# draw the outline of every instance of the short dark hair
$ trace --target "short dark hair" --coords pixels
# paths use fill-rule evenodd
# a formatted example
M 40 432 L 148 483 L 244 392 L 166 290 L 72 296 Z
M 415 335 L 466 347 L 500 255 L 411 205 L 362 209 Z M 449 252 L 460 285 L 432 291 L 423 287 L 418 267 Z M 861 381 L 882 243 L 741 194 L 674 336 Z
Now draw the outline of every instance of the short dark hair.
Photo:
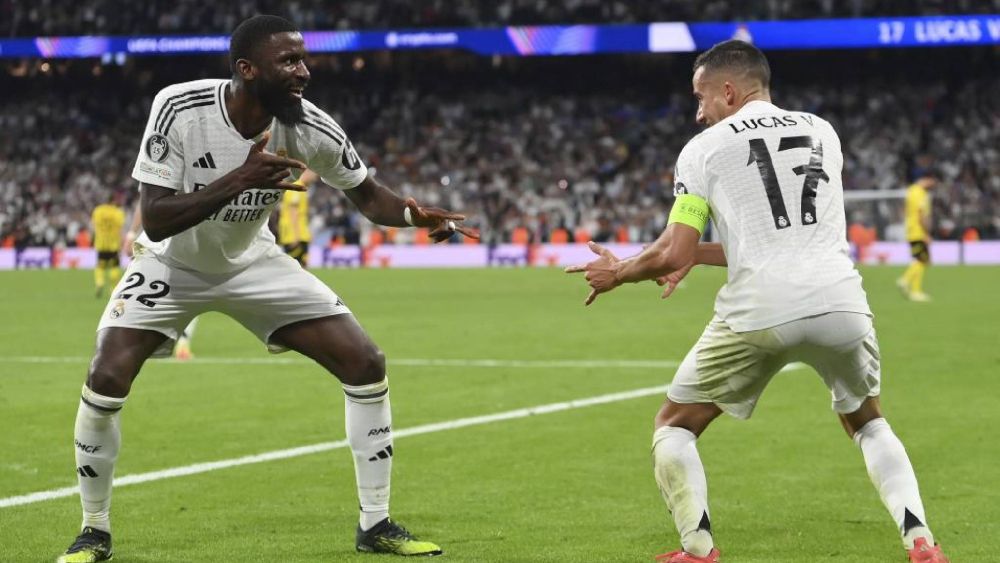
M 723 69 L 735 71 L 742 73 L 746 76 L 759 81 L 765 88 L 769 88 L 771 73 L 768 61 L 762 51 L 751 44 L 741 40 L 733 39 L 718 43 L 708 50 L 700 54 L 695 61 L 692 69 L 696 70 L 700 67 L 704 67 L 706 72 L 712 72 Z
M 290 21 L 282 17 L 271 15 L 256 15 L 244 21 L 236 27 L 231 36 L 229 53 L 232 71 L 236 72 L 236 61 L 240 59 L 253 60 L 257 47 L 270 36 L 277 33 L 298 32 L 298 28 Z

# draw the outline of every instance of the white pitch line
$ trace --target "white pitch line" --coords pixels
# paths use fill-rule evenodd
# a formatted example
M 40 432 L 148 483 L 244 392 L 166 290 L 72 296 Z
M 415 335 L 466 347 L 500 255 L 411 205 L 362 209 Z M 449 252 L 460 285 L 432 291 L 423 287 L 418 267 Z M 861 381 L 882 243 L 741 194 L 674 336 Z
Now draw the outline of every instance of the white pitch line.
M 616 402 L 665 393 L 667 385 L 660 385 L 563 402 L 559 402 L 485 415 L 427 424 L 395 431 L 393 436 L 400 438 L 504 421 Z M 345 439 L 230 459 L 208 462 L 144 473 L 127 475 L 114 479 L 114 488 L 246 465 L 291 458 L 343 448 L 348 445 Z M 0 508 L 25 505 L 50 500 L 74 496 L 78 493 L 78 487 L 74 486 L 4 498 L 0 498 Z
M 395 359 L 389 358 L 386 363 L 390 365 L 417 367 L 470 367 L 493 368 L 618 368 L 625 369 L 674 368 L 678 366 L 678 362 L 669 360 L 527 360 L 505 359 L 432 359 L 410 358 Z M 310 364 L 315 362 L 307 358 L 301 357 L 280 358 L 276 357 L 241 358 L 223 357 L 197 357 L 186 361 L 179 361 L 168 359 L 156 362 L 162 365 L 204 364 L 208 365 L 225 364 L 241 365 Z M 49 364 L 69 363 L 89 365 L 91 358 L 79 356 L 12 356 L 0 358 L 0 363 Z

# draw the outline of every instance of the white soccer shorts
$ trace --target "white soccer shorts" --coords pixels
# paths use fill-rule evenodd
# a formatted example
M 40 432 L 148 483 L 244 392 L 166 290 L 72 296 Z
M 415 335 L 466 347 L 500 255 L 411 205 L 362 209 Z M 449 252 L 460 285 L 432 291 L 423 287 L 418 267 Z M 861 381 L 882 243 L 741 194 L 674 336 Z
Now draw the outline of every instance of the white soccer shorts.
M 98 331 L 112 326 L 158 331 L 169 338 L 155 353 L 154 357 L 167 356 L 184 328 L 194 317 L 209 311 L 221 312 L 233 318 L 257 336 L 273 354 L 288 350 L 269 341 L 271 334 L 282 327 L 299 321 L 350 313 L 349 309 L 330 288 L 275 246 L 275 250 L 242 271 L 220 274 L 207 274 L 169 266 L 150 254 L 137 255 L 117 285 L 99 323 Z
M 855 412 L 867 397 L 879 395 L 880 389 L 880 357 L 876 335 L 869 315 L 848 312 L 833 312 L 797 320 L 767 329 L 738 333 L 717 317 L 712 320 L 680 366 L 668 390 L 668 399 L 678 403 L 714 403 L 727 413 L 737 418 L 746 419 L 750 417 L 761 395 L 773 376 L 790 362 L 802 362 L 815 368 L 831 391 L 833 411 L 840 413 Z

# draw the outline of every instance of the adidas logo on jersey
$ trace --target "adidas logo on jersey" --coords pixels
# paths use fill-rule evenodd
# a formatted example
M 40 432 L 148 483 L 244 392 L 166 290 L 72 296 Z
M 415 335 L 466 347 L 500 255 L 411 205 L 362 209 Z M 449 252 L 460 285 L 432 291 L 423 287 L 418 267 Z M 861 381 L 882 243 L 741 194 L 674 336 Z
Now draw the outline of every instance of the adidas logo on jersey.
M 210 152 L 207 152 L 195 162 L 191 165 L 195 168 L 203 168 L 216 169 L 217 167 L 212 156 Z

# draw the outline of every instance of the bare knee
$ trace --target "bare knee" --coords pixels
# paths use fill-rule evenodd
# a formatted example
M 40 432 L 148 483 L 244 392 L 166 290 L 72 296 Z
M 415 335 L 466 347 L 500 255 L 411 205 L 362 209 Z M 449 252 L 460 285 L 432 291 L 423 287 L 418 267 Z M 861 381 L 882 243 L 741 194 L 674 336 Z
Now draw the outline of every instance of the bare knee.
M 654 430 L 664 426 L 669 426 L 668 419 L 669 421 L 669 417 L 665 411 L 666 405 L 660 408 L 654 417 Z
M 654 430 L 666 426 L 682 428 L 699 437 L 712 421 L 722 413 L 721 409 L 713 403 L 676 403 L 667 399 L 654 418 Z
M 88 371 L 87 386 L 96 393 L 111 397 L 124 397 L 128 395 L 131 385 L 146 359 L 166 340 L 166 336 L 154 331 L 114 327 L 102 329 L 98 334 L 95 354 Z
M 338 369 L 336 374 L 343 384 L 355 386 L 366 385 L 382 381 L 386 373 L 386 362 L 384 353 L 373 344 L 366 347 Z
M 386 372 L 386 359 L 382 350 L 373 345 L 366 355 L 364 366 L 362 371 L 364 378 L 364 384 L 376 383 L 381 381 L 385 378 Z
M 112 357 L 99 353 L 92 360 L 88 373 L 87 387 L 101 395 L 120 398 L 128 395 L 133 381 L 138 373 L 138 367 L 121 357 Z
M 839 414 L 840 420 L 849 437 L 853 439 L 854 435 L 869 422 L 878 418 L 884 418 L 880 406 L 879 396 L 867 397 L 862 403 L 859 408 L 850 413 L 844 414 Z

